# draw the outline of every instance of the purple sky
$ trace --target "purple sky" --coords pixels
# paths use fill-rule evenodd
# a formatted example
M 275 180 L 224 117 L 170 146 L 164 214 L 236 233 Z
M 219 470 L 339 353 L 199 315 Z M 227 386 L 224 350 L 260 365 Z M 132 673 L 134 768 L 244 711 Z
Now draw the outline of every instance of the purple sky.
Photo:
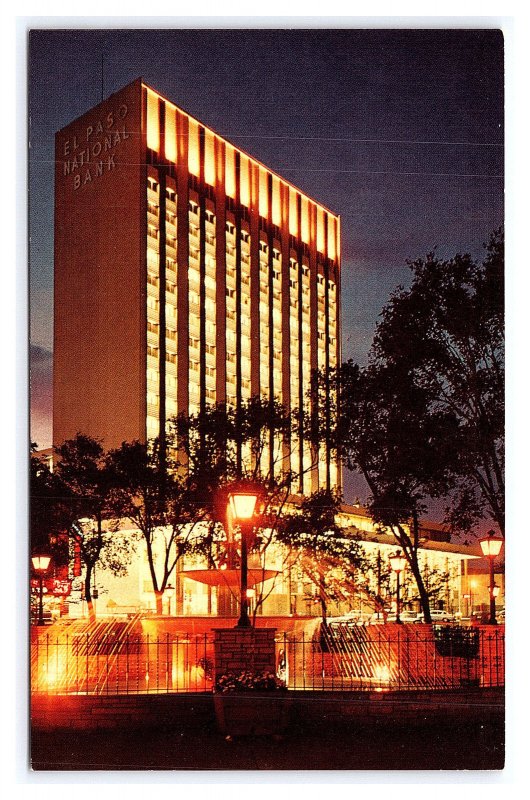
M 378 314 L 396 285 L 408 282 L 407 259 L 421 256 L 436 247 L 441 256 L 467 251 L 480 256 L 491 231 L 503 222 L 503 42 L 499 30 L 227 30 L 40 30 L 31 32 L 29 50 L 31 369 L 32 437 L 42 448 L 51 445 L 51 393 L 53 282 L 53 170 L 54 132 L 90 108 L 106 96 L 140 76 L 157 90 L 342 216 L 343 356 L 365 364 Z M 363 494 L 362 485 L 349 477 L 346 482 L 347 495 Z

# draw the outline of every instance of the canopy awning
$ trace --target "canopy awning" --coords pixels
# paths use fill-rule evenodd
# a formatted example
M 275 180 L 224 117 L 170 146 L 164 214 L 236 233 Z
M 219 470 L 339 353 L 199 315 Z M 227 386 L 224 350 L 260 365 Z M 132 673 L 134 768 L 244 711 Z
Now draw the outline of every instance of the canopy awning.
M 240 586 L 241 578 L 241 571 L 238 569 L 200 569 L 198 570 L 186 570 L 181 573 L 181 576 L 187 578 L 212 586 L 220 586 L 224 585 L 233 588 Z M 253 586 L 264 582 L 273 578 L 278 574 L 278 570 L 248 569 L 247 576 L 247 582 L 248 586 Z

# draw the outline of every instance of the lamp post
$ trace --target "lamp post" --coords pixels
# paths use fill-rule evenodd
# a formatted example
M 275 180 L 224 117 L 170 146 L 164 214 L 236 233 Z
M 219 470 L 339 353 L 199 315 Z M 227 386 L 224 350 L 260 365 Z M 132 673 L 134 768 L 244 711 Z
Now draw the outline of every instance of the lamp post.
M 48 568 L 51 558 L 48 556 L 33 556 L 32 561 L 33 567 L 39 578 L 39 608 L 37 625 L 44 626 L 43 605 L 43 577 Z
M 495 592 L 494 572 L 494 562 L 495 558 L 501 551 L 503 541 L 500 537 L 495 537 L 493 531 L 489 531 L 486 537 L 479 541 L 484 556 L 489 559 L 489 586 L 490 608 L 490 617 L 488 623 L 493 625 L 497 624 L 496 617 L 496 597 L 498 593 Z
M 167 599 L 167 616 L 171 616 L 171 599 L 175 593 L 175 591 L 174 587 L 170 584 L 168 584 L 165 589 L 165 596 Z
M 471 580 L 469 584 L 470 607 L 470 615 L 471 617 L 473 613 L 474 601 L 474 591 L 477 587 L 477 581 L 475 580 Z
M 402 624 L 400 617 L 400 575 L 406 566 L 406 560 L 399 550 L 394 555 L 390 557 L 391 568 L 396 574 L 397 585 L 396 588 L 396 623 Z
M 249 491 L 234 491 L 229 494 L 229 507 L 233 520 L 239 524 L 241 535 L 241 575 L 240 598 L 240 616 L 236 627 L 251 627 L 251 622 L 248 613 L 249 600 L 248 595 L 248 535 L 249 531 L 252 527 L 252 523 L 258 498 L 257 492 L 248 490 Z

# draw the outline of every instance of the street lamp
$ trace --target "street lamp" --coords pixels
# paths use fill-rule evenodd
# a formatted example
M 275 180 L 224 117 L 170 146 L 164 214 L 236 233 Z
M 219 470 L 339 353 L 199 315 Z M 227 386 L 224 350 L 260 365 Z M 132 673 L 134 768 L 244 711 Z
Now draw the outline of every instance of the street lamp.
M 171 598 L 175 595 L 175 591 L 174 587 L 170 584 L 168 584 L 165 589 L 165 596 L 167 599 L 167 615 L 171 617 Z
M 51 559 L 49 556 L 33 556 L 32 561 L 33 567 L 39 578 L 39 608 L 37 625 L 41 626 L 44 625 L 43 606 L 43 580 L 44 574 L 47 570 Z
M 406 559 L 398 550 L 394 555 L 390 557 L 391 568 L 396 574 L 397 585 L 396 590 L 396 623 L 402 624 L 400 617 L 400 573 L 406 569 Z
M 246 491 L 242 491 L 234 491 L 229 494 L 229 507 L 233 520 L 238 523 L 241 531 L 241 577 L 240 600 L 240 617 L 236 627 L 251 627 L 251 622 L 248 613 L 249 600 L 248 595 L 248 535 L 252 525 L 259 493 L 250 490 Z
M 495 600 L 496 598 L 494 576 L 494 562 L 495 558 L 501 551 L 503 541 L 500 537 L 495 537 L 493 531 L 489 531 L 486 537 L 479 541 L 484 556 L 489 559 L 489 584 L 490 606 L 490 616 L 488 624 L 496 625 L 496 607 Z
M 471 617 L 473 613 L 474 601 L 474 591 L 477 587 L 477 581 L 475 580 L 471 580 L 469 584 L 470 604 L 470 615 Z M 476 593 L 475 591 L 475 595 L 476 597 Z

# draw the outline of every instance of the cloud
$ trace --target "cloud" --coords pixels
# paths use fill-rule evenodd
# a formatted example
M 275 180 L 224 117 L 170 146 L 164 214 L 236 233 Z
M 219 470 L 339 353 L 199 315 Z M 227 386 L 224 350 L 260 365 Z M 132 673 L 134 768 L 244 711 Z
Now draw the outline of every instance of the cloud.
M 37 443 L 39 448 L 45 448 L 51 446 L 52 436 L 52 410 L 53 386 L 52 382 L 53 366 L 52 352 L 40 346 L 30 345 L 30 420 L 31 440 Z

